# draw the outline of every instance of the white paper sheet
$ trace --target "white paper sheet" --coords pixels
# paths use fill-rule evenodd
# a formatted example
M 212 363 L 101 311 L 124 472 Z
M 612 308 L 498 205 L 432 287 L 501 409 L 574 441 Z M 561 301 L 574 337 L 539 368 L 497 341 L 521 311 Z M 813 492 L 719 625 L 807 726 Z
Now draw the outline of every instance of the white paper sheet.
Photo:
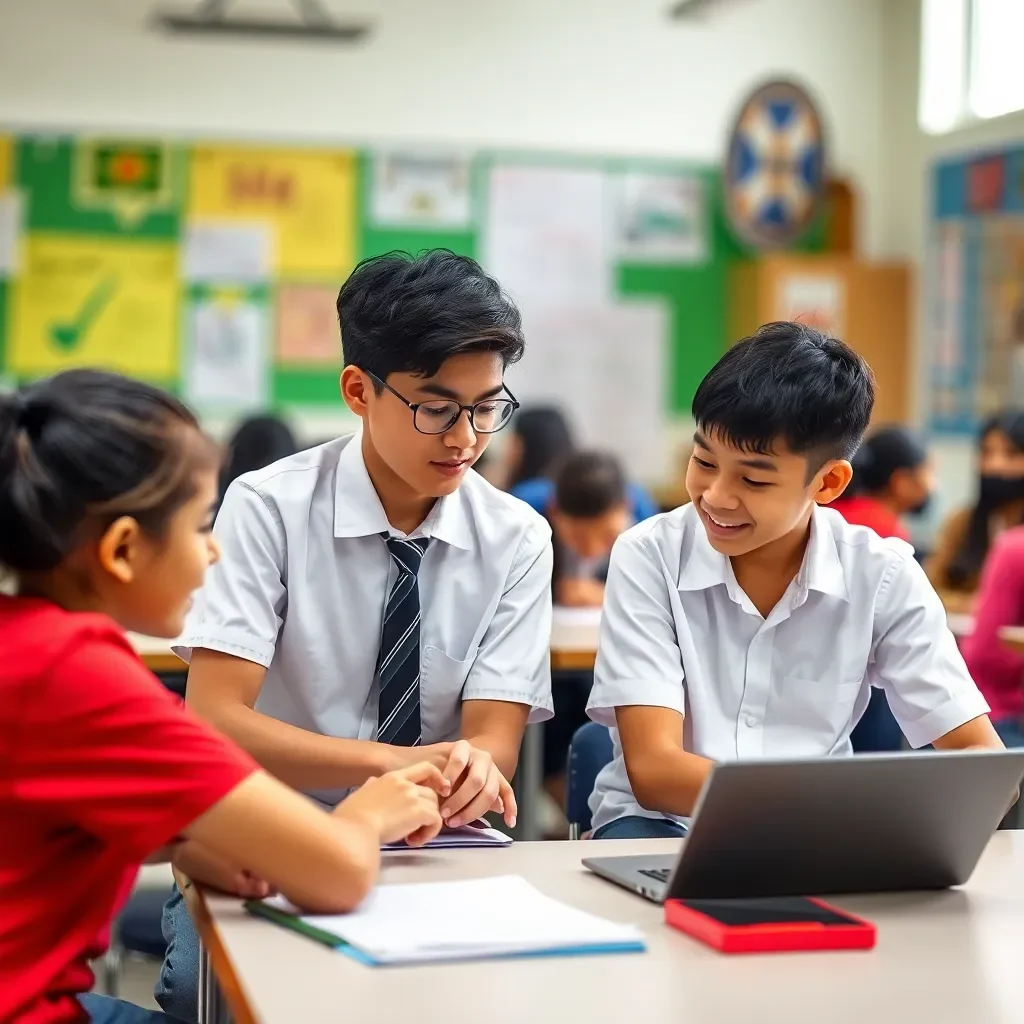
M 846 287 L 843 279 L 839 274 L 806 272 L 788 272 L 779 278 L 777 287 L 778 291 L 773 318 L 781 320 L 796 320 L 839 337 L 845 334 Z
M 195 303 L 189 311 L 186 384 L 188 400 L 197 405 L 242 410 L 262 408 L 267 404 L 269 383 L 268 314 L 266 303 L 244 299 L 228 300 L 212 297 Z
M 472 166 L 469 158 L 462 155 L 419 152 L 382 152 L 374 155 L 373 168 L 372 216 L 376 223 L 386 226 L 416 226 L 446 228 L 464 228 L 470 224 L 472 215 L 470 180 Z
M 518 165 L 496 165 L 490 172 L 483 263 L 516 301 L 554 304 L 606 301 L 612 289 L 609 237 L 609 208 L 607 176 L 600 170 Z
M 0 194 L 0 276 L 8 276 L 16 274 L 19 269 L 19 259 L 22 218 L 22 202 L 20 193 L 10 191 Z
M 385 885 L 376 889 L 359 909 L 347 915 L 303 915 L 303 922 L 348 942 L 378 963 L 394 963 L 462 959 L 533 952 L 641 944 L 642 936 L 638 928 L 605 920 L 546 896 L 520 876 L 509 875 L 463 881 Z M 279 897 L 265 901 L 272 907 L 292 914 L 296 909 Z
M 607 449 L 621 457 L 631 478 L 642 481 L 661 478 L 668 469 L 664 424 L 667 341 L 670 329 L 669 312 L 663 303 L 652 301 L 547 306 L 530 303 L 523 305 L 527 358 L 507 371 L 510 389 L 522 403 L 554 402 L 566 410 L 582 445 Z
M 627 261 L 683 264 L 701 262 L 707 258 L 707 231 L 703 184 L 697 176 L 680 171 L 675 173 L 625 172 L 616 177 L 616 248 L 618 256 Z
M 260 283 L 270 279 L 274 260 L 272 229 L 263 224 L 234 224 L 214 222 L 193 222 L 186 226 L 184 245 L 184 278 L 191 283 L 224 283 L 231 284 Z

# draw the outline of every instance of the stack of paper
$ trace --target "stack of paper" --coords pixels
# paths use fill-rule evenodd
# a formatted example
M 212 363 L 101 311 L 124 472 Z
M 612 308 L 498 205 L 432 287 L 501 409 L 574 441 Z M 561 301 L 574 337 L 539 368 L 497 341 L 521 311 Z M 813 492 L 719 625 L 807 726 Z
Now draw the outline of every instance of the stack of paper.
M 251 912 L 304 933 L 370 965 L 392 965 L 502 957 L 644 951 L 644 943 L 639 929 L 602 919 L 543 895 L 522 877 L 509 875 L 465 881 L 388 885 L 378 888 L 359 909 L 345 916 L 302 915 L 282 897 L 246 904 Z
M 513 843 L 513 839 L 504 833 L 487 825 L 483 820 L 454 829 L 444 829 L 432 840 L 419 849 L 487 847 L 507 847 Z M 408 845 L 403 841 L 384 845 L 383 850 L 409 850 Z

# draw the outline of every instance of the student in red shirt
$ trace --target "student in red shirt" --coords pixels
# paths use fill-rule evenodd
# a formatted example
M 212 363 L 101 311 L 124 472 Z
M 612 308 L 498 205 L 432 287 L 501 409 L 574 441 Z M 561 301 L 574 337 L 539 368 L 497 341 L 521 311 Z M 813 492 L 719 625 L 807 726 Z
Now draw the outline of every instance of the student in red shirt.
M 853 461 L 854 474 L 850 489 L 830 506 L 842 514 L 849 524 L 870 527 L 883 538 L 896 537 L 909 542 L 910 536 L 904 521 L 904 516 L 922 514 L 929 503 L 934 485 L 932 467 L 925 446 L 907 429 L 900 426 L 890 426 L 877 431 L 868 437 L 856 454 Z
M 974 607 L 974 630 L 962 643 L 962 653 L 972 676 L 991 708 L 991 721 L 1007 747 L 1024 747 L 1024 657 L 1004 645 L 999 636 L 1000 628 L 1010 625 L 1024 625 L 1024 525 L 1006 530 L 994 541 L 984 565 Z
M 140 862 L 172 856 L 178 869 L 202 882 L 234 879 L 246 895 L 263 896 L 273 887 L 310 911 L 347 912 L 362 900 L 377 877 L 380 843 L 407 837 L 421 843 L 441 828 L 437 797 L 450 787 L 437 768 L 423 764 L 371 780 L 329 814 L 257 768 L 251 758 L 184 708 L 139 662 L 124 630 L 171 638 L 179 634 L 190 599 L 218 552 L 209 531 L 217 496 L 216 450 L 188 411 L 172 397 L 139 382 L 94 371 L 71 371 L 0 399 L 0 568 L 15 575 L 18 595 L 0 600 L 0 1021 L 22 1024 L 92 1021 L 107 1024 L 142 1024 L 171 1018 L 88 992 L 94 980 L 88 962 L 105 950 L 111 919 L 130 891 Z
M 910 535 L 902 517 L 922 513 L 929 502 L 933 487 L 932 469 L 927 451 L 909 430 L 898 425 L 877 430 L 865 440 L 853 458 L 854 475 L 851 485 L 841 498 L 831 504 L 850 524 L 868 527 L 884 538 L 895 537 L 909 542 Z M 867 709 L 850 736 L 854 752 L 882 752 L 899 750 L 904 745 L 901 730 L 889 707 L 885 694 L 880 688 L 873 688 Z

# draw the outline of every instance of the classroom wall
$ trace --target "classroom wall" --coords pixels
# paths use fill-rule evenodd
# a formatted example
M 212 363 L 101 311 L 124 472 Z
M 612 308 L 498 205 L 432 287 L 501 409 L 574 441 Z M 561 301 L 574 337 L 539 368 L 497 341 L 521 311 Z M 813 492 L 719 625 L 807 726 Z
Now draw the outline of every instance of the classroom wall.
M 161 5 L 187 9 L 196 0 L 33 0 L 3 4 L 0 13 L 0 125 L 23 129 L 53 128 L 368 143 L 386 141 L 676 156 L 707 163 L 720 161 L 737 104 L 755 83 L 769 76 L 790 75 L 812 89 L 825 115 L 833 170 L 853 181 L 861 196 L 859 234 L 865 253 L 879 252 L 885 229 L 877 200 L 884 186 L 880 131 L 884 0 L 724 0 L 698 21 L 668 21 L 669 0 L 328 0 L 332 12 L 370 17 L 377 26 L 369 41 L 353 46 L 211 41 L 161 36 L 146 27 L 146 14 Z M 290 0 L 234 0 L 231 10 L 293 15 Z M 310 435 L 325 436 L 343 427 L 345 418 L 320 417 L 301 426 Z M 690 427 L 676 423 L 671 436 L 686 437 Z
M 929 136 L 919 129 L 917 120 L 921 11 L 921 0 L 887 0 L 883 15 L 883 53 L 881 86 L 884 98 L 882 142 L 882 187 L 878 192 L 879 251 L 882 255 L 911 261 L 916 273 L 914 363 L 918 369 L 912 401 L 915 422 L 927 424 L 927 377 L 929 357 L 926 346 L 926 259 L 931 197 L 931 173 L 935 162 L 950 155 L 1001 147 L 1024 140 L 1024 111 L 990 120 L 940 136 Z M 973 443 L 968 439 L 940 439 L 934 445 L 940 486 L 932 522 L 936 522 L 945 512 L 970 500 L 974 486 Z

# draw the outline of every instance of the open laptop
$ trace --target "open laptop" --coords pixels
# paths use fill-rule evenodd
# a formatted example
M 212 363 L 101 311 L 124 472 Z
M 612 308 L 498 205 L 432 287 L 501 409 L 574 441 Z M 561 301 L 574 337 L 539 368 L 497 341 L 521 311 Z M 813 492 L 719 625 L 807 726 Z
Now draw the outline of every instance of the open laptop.
M 703 789 L 679 856 L 586 857 L 582 863 L 596 874 L 658 903 L 670 898 L 728 898 L 937 889 L 965 883 L 1005 813 L 1024 774 L 1024 750 L 1003 751 L 925 752 L 802 760 L 723 763 L 715 766 Z

